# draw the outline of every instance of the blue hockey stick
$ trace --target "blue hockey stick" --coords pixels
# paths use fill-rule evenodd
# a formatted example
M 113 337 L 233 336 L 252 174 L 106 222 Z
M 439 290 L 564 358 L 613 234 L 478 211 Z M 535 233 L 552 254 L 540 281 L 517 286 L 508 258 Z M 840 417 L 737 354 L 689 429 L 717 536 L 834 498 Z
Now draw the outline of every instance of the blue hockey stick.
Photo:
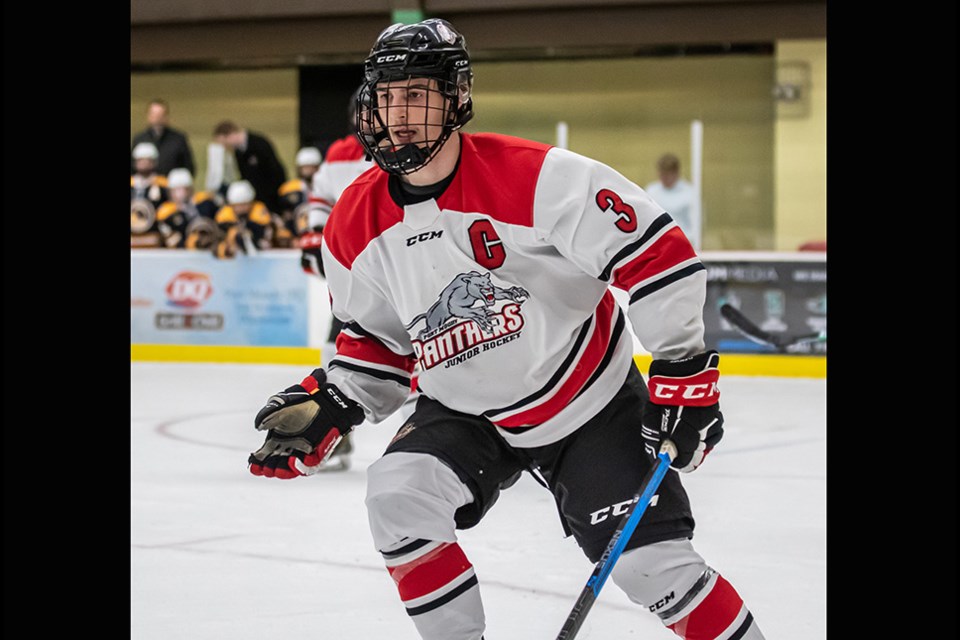
M 665 440 L 661 446 L 657 465 L 650 470 L 641 486 L 640 493 L 636 495 L 628 513 L 624 516 L 574 605 L 556 640 L 573 640 L 578 632 L 587 614 L 595 602 L 605 582 L 650 503 L 677 452 L 673 442 Z

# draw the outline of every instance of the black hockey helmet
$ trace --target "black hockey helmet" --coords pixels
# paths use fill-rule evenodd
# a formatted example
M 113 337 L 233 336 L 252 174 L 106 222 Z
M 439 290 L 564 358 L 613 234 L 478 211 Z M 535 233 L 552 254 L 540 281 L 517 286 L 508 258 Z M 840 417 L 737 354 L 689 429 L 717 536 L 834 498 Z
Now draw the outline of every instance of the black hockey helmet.
M 473 117 L 472 94 L 473 75 L 465 39 L 450 23 L 442 19 L 432 18 L 413 24 L 395 23 L 381 32 L 364 64 L 364 82 L 357 95 L 357 133 L 367 152 L 386 171 L 397 174 L 412 173 L 427 164 L 454 131 L 462 127 Z M 436 82 L 436 91 L 440 94 L 428 102 L 429 108 L 444 109 L 443 125 L 440 134 L 434 138 L 397 147 L 390 139 L 376 97 L 376 88 L 386 83 L 405 81 L 411 77 L 428 78 Z

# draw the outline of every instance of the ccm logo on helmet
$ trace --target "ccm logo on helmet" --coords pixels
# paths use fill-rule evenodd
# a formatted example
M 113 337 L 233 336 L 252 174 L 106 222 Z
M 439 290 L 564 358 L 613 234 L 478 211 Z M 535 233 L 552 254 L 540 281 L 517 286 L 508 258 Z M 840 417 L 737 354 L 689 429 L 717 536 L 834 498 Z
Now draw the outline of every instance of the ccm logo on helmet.
M 376 57 L 376 63 L 399 62 L 405 60 L 408 54 L 390 54 Z

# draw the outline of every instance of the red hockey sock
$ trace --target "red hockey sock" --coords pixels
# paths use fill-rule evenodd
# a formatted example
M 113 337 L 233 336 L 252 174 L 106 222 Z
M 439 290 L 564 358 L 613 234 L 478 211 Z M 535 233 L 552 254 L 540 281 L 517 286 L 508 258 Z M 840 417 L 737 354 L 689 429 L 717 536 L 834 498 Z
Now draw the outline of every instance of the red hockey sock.
M 447 602 L 477 583 L 472 565 L 457 543 L 420 541 L 422 546 L 396 557 L 386 558 L 388 571 L 397 585 L 400 596 L 411 615 L 423 612 Z
M 743 637 L 753 623 L 753 619 L 740 596 L 728 581 L 718 575 L 714 586 L 702 601 L 689 614 L 667 627 L 684 640 L 736 640 Z

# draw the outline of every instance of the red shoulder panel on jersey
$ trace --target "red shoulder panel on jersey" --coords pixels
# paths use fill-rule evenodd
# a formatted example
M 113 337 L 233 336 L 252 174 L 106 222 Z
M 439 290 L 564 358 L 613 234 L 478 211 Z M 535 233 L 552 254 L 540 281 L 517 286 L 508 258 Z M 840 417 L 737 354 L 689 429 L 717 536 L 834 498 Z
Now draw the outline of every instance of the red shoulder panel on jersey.
M 402 209 L 393 202 L 388 190 L 388 173 L 378 170 L 370 170 L 360 176 L 344 191 L 331 213 L 324 230 L 327 245 L 332 255 L 340 264 L 349 269 L 356 258 L 370 242 L 381 235 L 392 226 L 401 222 L 404 214 Z
M 468 212 L 482 212 L 501 222 L 528 227 L 532 226 L 534 199 L 538 176 L 550 145 L 499 134 L 485 133 L 469 134 L 461 133 L 462 147 L 460 165 L 457 176 L 438 200 L 438 206 L 443 209 Z M 464 185 L 461 176 L 469 176 L 469 183 Z
M 354 161 L 361 160 L 364 156 L 365 151 L 356 136 L 351 134 L 351 135 L 337 140 L 332 143 L 327 150 L 325 158 L 325 162 L 333 162 Z

